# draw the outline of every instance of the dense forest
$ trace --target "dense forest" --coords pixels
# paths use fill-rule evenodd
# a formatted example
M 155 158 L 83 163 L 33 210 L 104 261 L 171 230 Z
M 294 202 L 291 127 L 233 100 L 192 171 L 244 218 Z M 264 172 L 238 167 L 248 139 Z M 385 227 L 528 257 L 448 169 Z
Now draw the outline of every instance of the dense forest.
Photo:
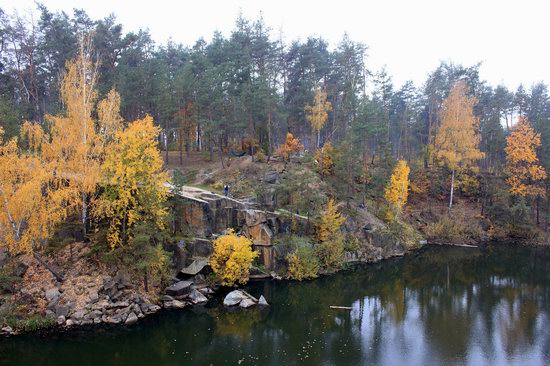
M 540 83 L 512 91 L 502 85 L 492 86 L 480 78 L 480 64 L 465 66 L 442 62 L 419 87 L 410 81 L 396 87 L 387 71 L 369 69 L 368 46 L 344 36 L 334 48 L 319 36 L 285 43 L 283 34 L 275 35 L 261 17 L 253 21 L 240 15 L 228 37 L 215 32 L 210 43 L 201 38 L 193 46 L 154 43 L 148 31 L 125 33 L 114 15 L 94 21 L 83 10 L 52 12 L 39 3 L 34 14 L 0 13 L 0 292 L 29 294 L 9 297 L 5 311 L 0 311 L 0 324 L 30 314 L 56 316 L 59 325 L 69 326 L 92 321 L 117 324 L 129 318 L 130 308 L 123 315 L 111 310 L 119 305 L 111 292 L 116 276 L 120 288 L 131 287 L 123 296 L 143 295 L 149 301 L 129 319 L 164 308 L 179 308 L 208 300 L 199 288 L 245 284 L 252 270 L 257 276 L 302 280 L 337 271 L 353 262 L 371 262 L 400 255 L 429 243 L 469 245 L 483 242 L 509 240 L 548 244 L 550 144 L 550 101 L 547 84 Z M 207 278 L 195 271 L 193 300 L 171 298 L 168 286 L 194 257 L 196 246 L 207 247 L 200 259 L 214 274 Z M 107 301 L 94 319 L 68 318 L 69 309 L 57 309 L 60 289 L 67 289 L 66 306 L 79 297 L 70 291 L 86 282 L 97 290 L 87 300 L 86 314 L 101 292 Z M 132 279 L 121 280 L 122 271 Z
M 353 187 L 369 166 L 393 166 L 395 160 L 405 158 L 413 165 L 413 177 L 419 168 L 430 169 L 437 164 L 434 153 L 443 102 L 457 81 L 465 82 L 467 95 L 474 98 L 475 127 L 480 137 L 479 146 L 482 156 L 475 164 L 486 179 L 504 174 L 506 136 L 519 118 L 524 116 L 539 134 L 542 142 L 538 157 L 546 169 L 550 168 L 549 132 L 550 104 L 547 85 L 540 83 L 526 87 L 521 84 L 514 92 L 501 85 L 492 87 L 479 77 L 479 65 L 466 66 L 443 63 L 430 73 L 422 87 L 408 81 L 398 88 L 385 70 L 369 70 L 366 45 L 353 41 L 345 35 L 333 50 L 323 38 L 308 38 L 304 41 L 283 42 L 283 36 L 274 34 L 261 18 L 251 21 L 239 16 L 229 37 L 216 32 L 210 42 L 200 39 L 192 46 L 172 43 L 156 45 L 148 32 L 126 33 L 113 15 L 101 20 L 93 20 L 82 10 L 74 10 L 72 15 L 51 11 L 39 4 L 35 16 L 0 11 L 1 64 L 0 117 L 7 137 L 17 135 L 23 122 L 27 120 L 43 123 L 45 114 L 56 114 L 63 110 L 60 88 L 66 62 L 77 54 L 79 36 L 92 33 L 94 56 L 98 65 L 97 89 L 101 99 L 114 87 L 121 95 L 121 116 L 128 122 L 149 114 L 162 129 L 161 138 L 162 146 L 187 151 L 194 149 L 225 153 L 234 149 L 259 148 L 270 156 L 289 132 L 298 137 L 309 152 L 328 141 L 341 150 L 348 194 L 361 188 Z M 331 107 L 326 120 L 316 130 L 307 118 L 307 106 L 313 103 L 316 91 L 321 91 Z M 475 193 L 480 199 L 488 196 L 486 184 L 480 184 Z

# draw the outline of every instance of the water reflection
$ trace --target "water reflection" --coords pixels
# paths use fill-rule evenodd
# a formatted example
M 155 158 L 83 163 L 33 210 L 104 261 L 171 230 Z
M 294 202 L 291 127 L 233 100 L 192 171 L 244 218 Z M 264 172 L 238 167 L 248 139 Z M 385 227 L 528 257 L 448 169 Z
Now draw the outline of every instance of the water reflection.
M 362 365 L 371 364 L 394 365 L 445 365 L 462 364 L 479 365 L 520 364 L 537 365 L 550 364 L 550 290 L 549 251 L 509 247 L 492 247 L 482 251 L 462 248 L 433 248 L 408 257 L 305 283 L 287 282 L 260 282 L 249 285 L 249 291 L 256 295 L 264 294 L 272 306 L 262 309 L 228 311 L 221 306 L 199 307 L 186 311 L 169 313 L 147 320 L 133 328 L 71 333 L 52 338 L 22 337 L 0 342 L 0 364 L 91 365 L 153 364 L 164 365 Z M 330 305 L 352 306 L 352 311 L 330 309 Z

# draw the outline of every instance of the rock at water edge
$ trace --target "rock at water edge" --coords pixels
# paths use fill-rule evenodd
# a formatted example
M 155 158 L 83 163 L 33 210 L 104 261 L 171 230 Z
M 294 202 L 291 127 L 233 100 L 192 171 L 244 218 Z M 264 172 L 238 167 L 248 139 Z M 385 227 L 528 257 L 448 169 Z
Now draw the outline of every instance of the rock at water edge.
M 258 302 L 258 305 L 263 306 L 269 306 L 269 305 L 264 296 L 262 295 L 261 295 Z
M 232 291 L 225 297 L 223 302 L 224 306 L 233 306 L 238 305 L 241 301 L 245 299 L 249 299 L 242 291 L 238 290 L 233 290 L 235 291 Z
M 193 283 L 190 281 L 180 281 L 168 287 L 167 287 L 165 291 L 167 295 L 172 296 L 180 296 L 186 294 L 187 294 L 191 291 L 191 287 Z
M 256 303 L 252 300 L 248 298 L 246 298 L 241 301 L 239 305 L 242 308 L 248 308 L 255 305 Z
M 199 291 L 195 289 L 190 293 L 189 298 L 194 304 L 196 304 L 206 302 L 208 301 L 207 297 L 205 296 Z
M 138 320 L 138 319 L 137 315 L 133 312 L 131 312 L 128 316 L 125 322 L 125 325 L 130 325 L 135 324 Z

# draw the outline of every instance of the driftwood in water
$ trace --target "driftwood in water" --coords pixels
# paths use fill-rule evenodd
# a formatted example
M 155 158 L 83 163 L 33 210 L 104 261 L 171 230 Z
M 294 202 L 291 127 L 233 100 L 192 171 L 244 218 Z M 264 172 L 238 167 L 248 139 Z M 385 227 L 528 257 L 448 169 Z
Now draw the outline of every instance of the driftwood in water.
M 331 309 L 337 309 L 348 310 L 352 310 L 352 307 L 338 306 L 330 306 Z
M 33 255 L 34 257 L 38 262 L 40 264 L 44 267 L 55 277 L 57 281 L 62 282 L 64 280 L 61 274 L 59 274 L 57 270 L 47 263 L 35 252 Z
M 468 248 L 478 248 L 478 246 L 477 245 L 463 244 L 444 243 L 436 242 L 428 242 L 428 245 L 432 245 L 447 246 L 461 247 Z

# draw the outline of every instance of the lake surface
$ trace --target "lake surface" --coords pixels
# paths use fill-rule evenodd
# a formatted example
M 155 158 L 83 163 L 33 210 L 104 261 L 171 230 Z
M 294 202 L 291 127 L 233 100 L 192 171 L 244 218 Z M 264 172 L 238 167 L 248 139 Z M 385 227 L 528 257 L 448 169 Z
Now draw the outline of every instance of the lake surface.
M 415 254 L 308 282 L 254 282 L 247 289 L 256 296 L 263 294 L 271 304 L 269 308 L 229 311 L 220 306 L 221 298 L 206 307 L 198 307 L 158 314 L 128 328 L 101 328 L 73 331 L 46 337 L 26 336 L 0 340 L 0 365 L 241 365 L 550 365 L 550 252 L 546 250 L 497 245 L 484 249 L 432 247 Z M 352 310 L 331 310 L 330 305 L 351 306 Z

